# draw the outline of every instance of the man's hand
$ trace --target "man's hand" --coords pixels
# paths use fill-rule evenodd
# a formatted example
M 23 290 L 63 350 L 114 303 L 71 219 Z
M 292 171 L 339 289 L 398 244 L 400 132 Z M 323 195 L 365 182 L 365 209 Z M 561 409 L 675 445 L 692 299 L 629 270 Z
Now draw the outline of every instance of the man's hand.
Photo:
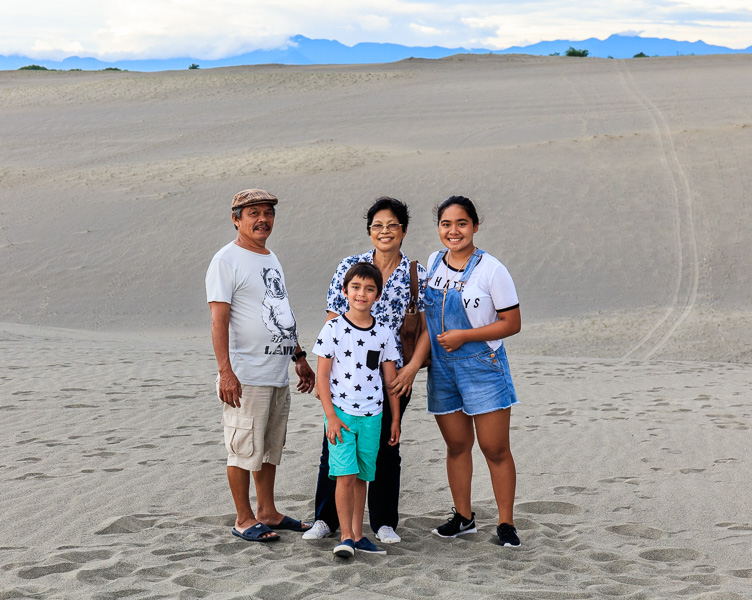
M 314 389 L 315 383 L 315 375 L 305 358 L 300 358 L 295 363 L 295 371 L 299 379 L 297 386 L 297 390 L 302 393 L 309 393 Z
M 241 406 L 240 401 L 242 394 L 242 386 L 232 370 L 228 370 L 220 374 L 219 385 L 219 399 L 232 407 L 238 408 Z

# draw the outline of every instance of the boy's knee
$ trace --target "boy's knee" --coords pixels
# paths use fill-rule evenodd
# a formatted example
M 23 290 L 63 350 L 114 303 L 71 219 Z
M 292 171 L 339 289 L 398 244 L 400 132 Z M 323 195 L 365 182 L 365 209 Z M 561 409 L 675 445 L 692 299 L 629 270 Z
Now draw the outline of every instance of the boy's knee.
M 336 481 L 338 487 L 343 486 L 346 488 L 350 487 L 354 487 L 357 480 L 357 475 L 353 474 L 351 475 L 347 475 L 337 476 Z

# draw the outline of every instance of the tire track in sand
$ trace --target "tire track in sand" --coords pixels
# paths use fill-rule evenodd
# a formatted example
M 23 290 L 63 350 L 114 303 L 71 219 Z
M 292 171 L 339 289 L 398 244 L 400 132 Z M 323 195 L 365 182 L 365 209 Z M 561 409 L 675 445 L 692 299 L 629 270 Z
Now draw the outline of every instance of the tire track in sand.
M 647 360 L 663 348 L 692 311 L 696 301 L 699 282 L 699 261 L 690 187 L 678 156 L 667 120 L 659 108 L 638 88 L 625 61 L 618 61 L 627 91 L 641 104 L 650 116 L 662 153 L 662 161 L 670 173 L 672 181 L 672 192 L 674 207 L 674 235 L 678 259 L 676 279 L 673 292 L 665 313 L 634 346 L 625 353 L 622 358 Z

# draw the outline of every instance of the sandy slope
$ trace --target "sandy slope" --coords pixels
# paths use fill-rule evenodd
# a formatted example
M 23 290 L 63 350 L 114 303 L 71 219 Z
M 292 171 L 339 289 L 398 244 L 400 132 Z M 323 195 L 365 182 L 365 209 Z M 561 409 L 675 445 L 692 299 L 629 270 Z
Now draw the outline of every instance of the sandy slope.
M 472 597 L 545 598 L 746 598 L 752 573 L 752 522 L 749 517 L 750 362 L 752 358 L 750 169 L 752 150 L 752 56 L 629 60 L 481 56 L 351 67 L 256 67 L 162 73 L 0 73 L 0 266 L 0 413 L 5 432 L 0 442 L 0 598 L 118 597 L 321 598 L 349 588 L 364 598 Z M 513 440 L 519 475 L 517 519 L 525 548 L 513 553 L 491 545 L 494 517 L 491 489 L 479 455 L 474 496 L 481 533 L 448 543 L 428 533 L 450 510 L 440 437 L 417 391 L 405 423 L 402 543 L 383 557 L 361 557 L 346 567 L 333 563 L 330 540 L 309 544 L 290 534 L 274 547 L 247 544 L 228 536 L 233 510 L 227 489 L 202 276 L 213 253 L 234 236 L 227 207 L 236 190 L 264 186 L 280 196 L 279 216 L 270 245 L 280 257 L 306 345 L 320 326 L 328 278 L 340 257 L 369 247 L 361 214 L 373 197 L 389 193 L 409 202 L 414 217 L 404 249 L 422 262 L 438 244 L 430 208 L 452 192 L 476 198 L 485 217 L 477 241 L 509 266 L 521 298 L 525 328 L 507 346 L 522 404 L 515 410 Z M 321 424 L 316 399 L 297 395 L 278 487 L 281 509 L 310 518 Z
M 752 154 L 750 56 L 623 60 L 513 57 L 474 57 L 350 67 L 256 67 L 162 73 L 59 73 L 5 72 L 0 75 L 2 122 L 0 259 L 9 267 L 0 294 L 0 321 L 91 329 L 203 329 L 207 316 L 199 284 L 210 257 L 233 233 L 226 208 L 234 192 L 250 185 L 269 187 L 283 199 L 272 245 L 285 263 L 301 323 L 317 322 L 329 272 L 343 254 L 360 250 L 368 243 L 359 217 L 370 200 L 383 193 L 400 196 L 410 203 L 415 221 L 405 246 L 422 261 L 437 244 L 429 209 L 455 191 L 477 199 L 486 217 L 478 241 L 508 265 L 519 288 L 527 322 L 585 316 L 577 329 L 586 334 L 590 321 L 626 310 L 642 345 L 622 348 L 631 357 L 683 357 L 684 346 L 701 343 L 705 349 L 691 358 L 750 359 L 749 337 L 732 351 L 704 327 L 750 329 L 747 298 L 752 279 L 745 243 L 750 239 L 751 207 L 746 199 L 752 186 L 745 159 Z M 578 353 L 589 354 L 586 340 L 572 339 Z M 688 319 L 700 318 L 703 328 L 689 327 Z
M 223 473 L 224 456 L 217 400 L 210 395 L 213 358 L 206 340 L 135 339 L 12 326 L 1 331 L 9 356 L 2 380 L 4 434 L 0 470 L 4 521 L 0 558 L 0 586 L 4 598 L 164 598 L 208 596 L 214 598 L 321 598 L 344 592 L 368 598 L 607 598 L 747 598 L 752 569 L 752 521 L 749 517 L 750 374 L 747 365 L 681 361 L 632 362 L 517 356 L 511 360 L 522 402 L 515 410 L 512 436 L 519 476 L 516 521 L 525 546 L 518 550 L 502 549 L 492 543 L 496 516 L 490 484 L 479 455 L 474 492 L 479 534 L 448 542 L 429 533 L 445 519 L 452 502 L 445 484 L 442 443 L 436 426 L 424 410 L 425 393 L 417 393 L 404 422 L 401 544 L 389 548 L 387 557 L 363 556 L 343 566 L 331 554 L 332 540 L 309 543 L 288 532 L 274 547 L 249 544 L 231 536 L 232 506 Z M 295 394 L 286 450 L 278 481 L 279 508 L 297 517 L 311 516 L 321 429 L 320 407 L 313 397 Z

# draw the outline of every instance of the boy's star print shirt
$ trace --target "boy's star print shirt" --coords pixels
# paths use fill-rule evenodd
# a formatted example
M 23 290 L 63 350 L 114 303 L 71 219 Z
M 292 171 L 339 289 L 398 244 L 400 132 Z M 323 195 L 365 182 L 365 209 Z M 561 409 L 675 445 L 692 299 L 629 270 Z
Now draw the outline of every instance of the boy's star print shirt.
M 371 309 L 371 314 L 378 321 L 392 330 L 400 357 L 396 364 L 397 370 L 403 366 L 403 361 L 401 343 L 399 332 L 403 323 L 405 312 L 409 304 L 410 290 L 410 261 L 405 254 L 401 252 L 401 261 L 389 278 L 384 283 L 382 293 Z M 353 265 L 359 262 L 367 262 L 373 264 L 375 249 L 364 253 L 347 257 L 340 262 L 332 278 L 327 297 L 326 310 L 341 315 L 345 314 L 349 309 L 349 304 L 343 292 L 344 277 L 348 269 Z M 417 264 L 418 278 L 418 312 L 424 312 L 424 291 L 426 283 L 427 273 L 423 265 Z
M 333 359 L 330 377 L 330 388 L 333 405 L 350 415 L 359 416 L 372 416 L 382 413 L 384 393 L 379 367 L 383 362 L 399 360 L 399 354 L 391 330 L 382 324 L 374 321 L 370 328 L 360 328 L 353 324 L 344 316 L 339 316 L 326 322 L 311 350 L 318 356 Z

